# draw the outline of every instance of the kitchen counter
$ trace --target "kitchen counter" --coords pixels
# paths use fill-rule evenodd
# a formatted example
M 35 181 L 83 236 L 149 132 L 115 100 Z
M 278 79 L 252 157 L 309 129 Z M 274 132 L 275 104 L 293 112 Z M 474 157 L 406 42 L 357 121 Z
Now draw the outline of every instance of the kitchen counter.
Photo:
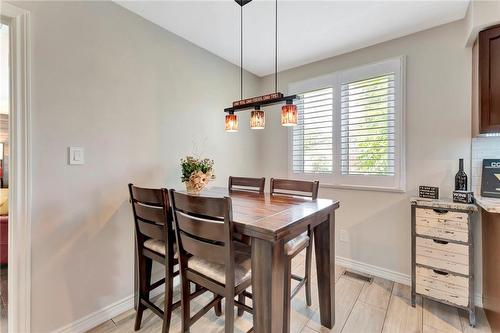
M 490 213 L 495 213 L 500 214 L 500 198 L 492 198 L 479 196 L 475 198 L 476 200 L 477 205 L 484 209 L 486 211 Z

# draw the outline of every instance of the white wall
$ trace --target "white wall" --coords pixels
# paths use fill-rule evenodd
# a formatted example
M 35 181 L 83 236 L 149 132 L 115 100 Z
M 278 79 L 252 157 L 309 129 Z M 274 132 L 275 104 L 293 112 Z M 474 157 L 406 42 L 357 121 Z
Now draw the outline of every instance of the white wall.
M 145 186 L 180 186 L 180 158 L 195 151 L 216 161 L 217 183 L 225 186 L 228 174 L 253 175 L 256 168 L 257 153 L 253 134 L 246 125 L 248 118 L 241 119 L 242 129 L 237 135 L 223 131 L 224 108 L 239 97 L 239 72 L 238 68 L 110 2 L 90 2 L 16 2 L 12 4 L 31 11 L 32 27 L 32 134 L 33 156 L 32 267 L 32 331 L 37 333 L 55 330 L 133 294 L 133 224 L 128 200 L 127 185 L 130 181 Z M 67 149 L 69 145 L 85 146 L 86 164 L 82 166 L 67 166 Z M 254 76 L 246 74 L 247 95 L 255 95 L 259 80 Z
M 279 76 L 280 91 L 286 92 L 289 83 L 319 76 L 343 69 L 350 68 L 402 55 L 407 55 L 406 104 L 406 193 L 395 193 L 321 188 L 320 196 L 338 199 L 342 203 L 337 215 L 337 235 L 341 229 L 348 230 L 350 237 L 350 243 L 341 242 L 337 237 L 337 256 L 376 266 L 397 273 L 401 278 L 410 274 L 410 214 L 409 197 L 415 195 L 419 185 L 439 186 L 442 197 L 450 197 L 459 158 L 470 159 L 471 121 L 471 49 L 464 46 L 465 22 L 460 21 L 329 59 L 282 72 Z M 287 129 L 279 126 L 279 110 L 266 112 L 266 128 L 260 137 L 261 157 L 261 171 L 267 177 L 287 177 Z M 273 90 L 273 76 L 264 77 L 263 92 Z

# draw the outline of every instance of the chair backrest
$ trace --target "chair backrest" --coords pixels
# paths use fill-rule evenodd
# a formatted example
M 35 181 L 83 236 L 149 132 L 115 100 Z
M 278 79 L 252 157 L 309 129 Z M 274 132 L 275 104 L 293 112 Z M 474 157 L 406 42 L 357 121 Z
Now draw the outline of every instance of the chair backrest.
M 270 183 L 271 190 L 271 194 L 289 195 L 298 196 L 309 197 L 315 200 L 318 196 L 319 185 L 319 181 L 305 181 L 299 180 L 277 179 L 271 178 Z
M 164 189 L 141 188 L 129 183 L 130 200 L 134 216 L 136 235 L 139 241 L 138 243 L 140 247 L 144 241 L 150 239 L 156 239 L 172 245 L 174 238 L 172 226 L 172 217 L 168 197 L 168 190 Z
M 240 190 L 256 192 L 260 193 L 264 193 L 265 183 L 265 177 L 260 178 L 238 177 L 229 176 L 228 187 L 229 191 L 234 190 Z
M 231 198 L 227 197 L 215 198 L 216 197 L 193 196 L 170 190 L 170 200 L 172 207 L 173 215 L 181 265 L 185 265 L 185 260 L 191 255 L 212 262 L 226 265 L 226 283 L 234 280 L 234 250 L 233 239 L 232 206 Z

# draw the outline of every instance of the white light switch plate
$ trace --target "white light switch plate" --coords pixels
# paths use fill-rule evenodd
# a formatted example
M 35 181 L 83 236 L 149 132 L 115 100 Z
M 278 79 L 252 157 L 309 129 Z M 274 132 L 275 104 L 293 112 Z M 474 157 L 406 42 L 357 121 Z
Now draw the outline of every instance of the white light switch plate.
M 82 147 L 69 147 L 69 164 L 72 165 L 83 165 L 84 163 L 84 148 Z

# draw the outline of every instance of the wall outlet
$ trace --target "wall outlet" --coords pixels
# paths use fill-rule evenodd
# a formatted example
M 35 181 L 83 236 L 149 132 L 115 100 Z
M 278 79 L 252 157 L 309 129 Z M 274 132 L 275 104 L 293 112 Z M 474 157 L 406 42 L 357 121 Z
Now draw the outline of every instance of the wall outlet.
M 340 232 L 340 241 L 345 242 L 350 242 L 350 239 L 348 231 L 344 229 L 341 229 Z

